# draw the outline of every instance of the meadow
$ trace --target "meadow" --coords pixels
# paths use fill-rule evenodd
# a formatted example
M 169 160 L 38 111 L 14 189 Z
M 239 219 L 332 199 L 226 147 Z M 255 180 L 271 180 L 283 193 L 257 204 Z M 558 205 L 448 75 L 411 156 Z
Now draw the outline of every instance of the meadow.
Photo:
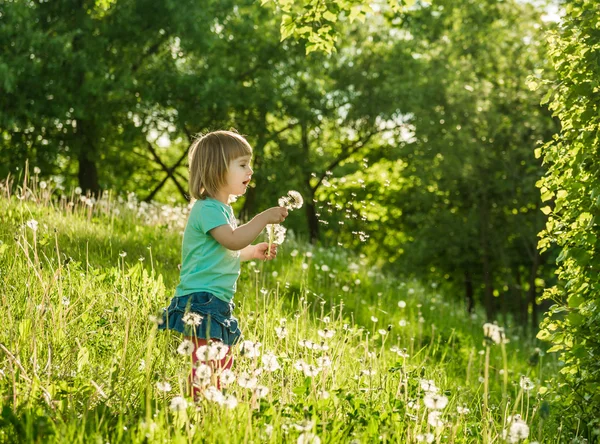
M 527 336 L 517 325 L 488 325 L 482 313 L 467 314 L 463 305 L 436 282 L 417 282 L 403 277 L 384 275 L 371 258 L 336 247 L 315 247 L 289 234 L 275 261 L 244 263 L 235 302 L 245 341 L 234 348 L 235 361 L 231 374 L 221 375 L 222 391 L 214 388 L 215 375 L 207 375 L 202 398 L 195 401 L 186 395 L 185 386 L 192 362 L 179 335 L 156 330 L 162 308 L 168 304 L 177 282 L 181 235 L 188 208 L 138 202 L 133 194 L 119 197 L 107 193 L 98 200 L 56 189 L 34 178 L 20 185 L 7 181 L 0 188 L 0 318 L 4 326 L 0 332 L 0 442 L 87 443 L 295 442 L 299 443 L 446 442 L 450 443 L 561 442 L 561 412 L 552 410 L 551 390 L 546 381 L 557 372 L 556 357 L 544 353 L 539 342 Z

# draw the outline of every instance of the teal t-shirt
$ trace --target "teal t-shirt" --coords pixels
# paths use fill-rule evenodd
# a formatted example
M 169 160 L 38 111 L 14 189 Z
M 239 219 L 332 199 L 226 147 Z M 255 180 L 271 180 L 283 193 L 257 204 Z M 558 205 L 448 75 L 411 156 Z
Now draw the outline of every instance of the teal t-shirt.
M 240 252 L 227 249 L 215 240 L 209 233 L 211 229 L 226 224 L 236 228 L 237 224 L 232 207 L 212 198 L 208 198 L 194 202 L 184 231 L 182 247 L 182 259 L 180 275 L 180 281 L 175 292 L 175 296 L 182 296 L 201 291 L 209 292 L 225 302 L 230 302 L 236 290 L 236 283 L 240 273 Z

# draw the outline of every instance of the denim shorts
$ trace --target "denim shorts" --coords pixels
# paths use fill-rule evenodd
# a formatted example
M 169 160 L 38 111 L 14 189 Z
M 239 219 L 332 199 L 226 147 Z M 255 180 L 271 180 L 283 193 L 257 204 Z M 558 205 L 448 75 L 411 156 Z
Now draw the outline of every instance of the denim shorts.
M 226 302 L 207 292 L 196 292 L 189 295 L 174 297 L 169 306 L 163 311 L 162 324 L 158 326 L 160 330 L 169 329 L 177 331 L 187 336 L 192 336 L 205 339 L 216 339 L 230 346 L 235 344 L 241 336 L 238 321 L 232 314 L 236 304 L 232 302 Z M 189 315 L 194 313 L 200 316 Z

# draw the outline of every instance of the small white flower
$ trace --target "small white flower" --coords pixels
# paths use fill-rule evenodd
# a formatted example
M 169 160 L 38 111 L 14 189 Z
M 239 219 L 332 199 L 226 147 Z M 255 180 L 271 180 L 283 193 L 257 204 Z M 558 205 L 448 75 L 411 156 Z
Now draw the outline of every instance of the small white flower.
M 383 329 L 379 329 L 378 332 L 381 336 L 385 336 L 388 333 L 387 330 Z
M 44 181 L 42 181 L 39 183 L 40 189 L 46 189 L 47 187 L 47 183 Z
M 123 258 L 127 256 L 127 253 L 125 251 L 121 251 L 119 254 L 119 256 Z
M 291 257 L 296 257 L 298 254 L 299 253 L 297 249 L 294 249 L 290 254 Z
M 371 321 L 375 323 L 378 322 L 378 318 L 374 316 L 371 316 Z
M 363 369 L 362 371 L 361 369 L 361 374 L 364 375 L 368 376 L 372 376 L 376 374 L 376 371 L 372 369 Z
M 406 306 L 406 302 L 402 300 L 398 302 L 398 307 L 401 308 L 405 308 Z
M 39 175 L 41 173 L 41 169 L 40 168 L 36 166 L 36 167 L 33 168 L 34 173 L 35 175 Z
M 170 406 L 171 410 L 176 411 L 182 411 L 186 409 L 187 407 L 187 401 L 181 396 L 175 396 L 171 401 Z
M 82 193 L 82 189 L 80 187 L 76 187 L 74 190 L 74 191 L 76 195 L 80 195 Z
M 192 354 L 194 350 L 194 344 L 191 340 L 184 339 L 180 344 L 178 347 L 177 352 L 182 355 L 186 356 Z

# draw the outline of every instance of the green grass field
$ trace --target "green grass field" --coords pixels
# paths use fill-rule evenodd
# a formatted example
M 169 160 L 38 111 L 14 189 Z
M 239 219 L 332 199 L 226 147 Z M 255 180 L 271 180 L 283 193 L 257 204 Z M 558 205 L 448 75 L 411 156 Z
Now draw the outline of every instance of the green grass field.
M 110 196 L 93 203 L 74 193 L 63 198 L 34 182 L 28 191 L 5 185 L 0 189 L 0 310 L 3 327 L 0 331 L 0 442 L 30 443 L 277 442 L 319 443 L 426 442 L 560 442 L 560 412 L 551 411 L 545 379 L 557 372 L 555 358 L 539 352 L 535 341 L 517 336 L 518 326 L 506 325 L 506 345 L 484 340 L 482 315 L 468 316 L 456 297 L 446 294 L 434 284 L 413 282 L 383 275 L 370 260 L 339 249 L 315 248 L 291 238 L 285 241 L 275 262 L 244 263 L 235 302 L 245 340 L 255 343 L 256 352 L 242 357 L 235 348 L 234 380 L 220 392 L 207 387 L 200 402 L 185 397 L 185 384 L 190 368 L 191 357 L 177 353 L 181 340 L 175 333 L 158 331 L 154 319 L 168 303 L 177 283 L 181 236 L 186 209 L 136 203 L 132 196 L 121 200 Z

